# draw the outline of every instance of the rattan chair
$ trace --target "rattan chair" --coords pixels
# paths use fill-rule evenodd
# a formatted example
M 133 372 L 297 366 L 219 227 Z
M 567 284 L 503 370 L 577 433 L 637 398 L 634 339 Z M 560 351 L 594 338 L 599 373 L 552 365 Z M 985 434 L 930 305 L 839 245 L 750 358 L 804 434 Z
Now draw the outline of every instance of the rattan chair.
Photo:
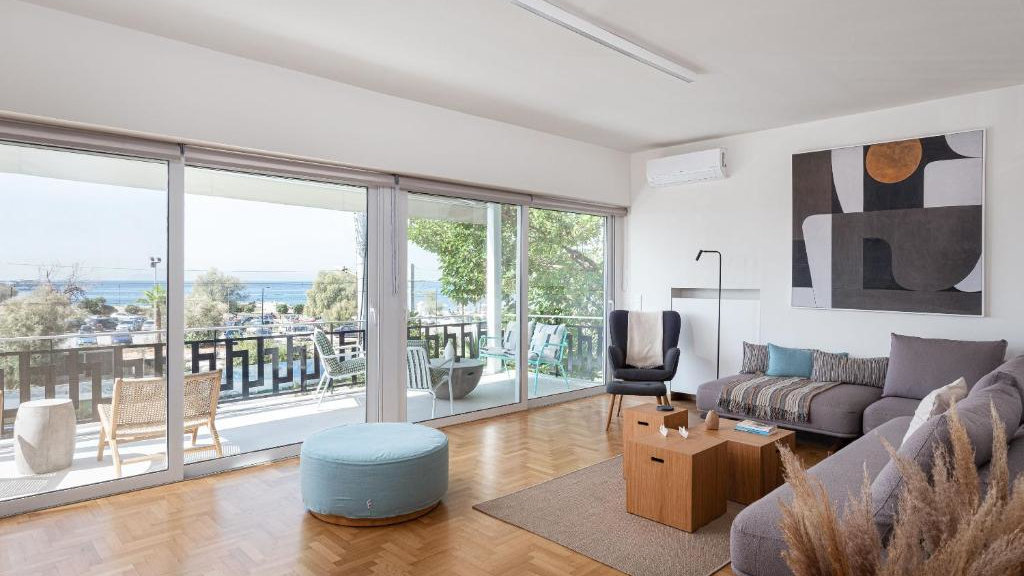
M 447 385 L 448 391 L 448 399 L 450 415 L 454 415 L 454 396 L 451 384 L 454 366 L 454 359 L 450 359 L 440 363 L 440 366 L 432 367 L 429 362 L 429 358 L 425 346 L 418 343 L 421 341 L 409 341 L 407 348 L 407 387 L 411 390 L 425 390 L 432 396 L 431 418 L 435 418 L 437 395 L 437 391 Z
M 96 460 L 103 461 L 105 446 L 109 445 L 116 475 L 120 478 L 122 464 L 152 459 L 157 455 L 121 458 L 118 446 L 127 443 L 166 437 L 167 381 L 162 377 L 132 379 L 120 378 L 115 380 L 111 403 L 98 405 L 101 426 Z M 221 381 L 221 370 L 186 375 L 184 379 L 184 432 L 191 435 L 191 445 L 185 452 L 204 451 L 213 448 L 218 458 L 224 455 L 215 421 Z M 199 429 L 203 426 L 208 427 L 213 440 L 213 445 L 196 446 Z

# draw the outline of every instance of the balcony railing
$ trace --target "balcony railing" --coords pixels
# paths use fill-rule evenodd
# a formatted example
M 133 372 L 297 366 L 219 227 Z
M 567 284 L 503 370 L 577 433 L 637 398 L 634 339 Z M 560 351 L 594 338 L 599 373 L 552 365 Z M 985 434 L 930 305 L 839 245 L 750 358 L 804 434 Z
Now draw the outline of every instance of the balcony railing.
M 75 408 L 79 423 L 98 422 L 98 405 L 110 401 L 115 378 L 164 376 L 166 365 L 166 345 L 163 332 L 130 332 L 135 342 L 129 344 L 79 345 L 79 335 L 65 335 L 52 337 L 4 339 L 5 344 L 31 345 L 32 349 L 0 352 L 0 439 L 11 436 L 18 405 L 29 400 L 43 398 L 70 398 Z M 270 334 L 245 334 L 240 326 L 226 326 L 187 330 L 185 346 L 185 368 L 189 373 L 222 368 L 221 403 L 236 402 L 252 398 L 304 392 L 315 386 L 321 375 L 319 356 L 310 338 L 313 324 L 282 324 L 250 327 Z M 603 324 L 600 317 L 534 317 L 537 321 L 566 324 L 569 333 L 566 366 L 570 376 L 591 379 L 600 374 L 603 364 Z M 426 340 L 431 357 L 440 356 L 447 342 L 451 341 L 459 357 L 478 358 L 479 337 L 487 335 L 485 320 L 453 321 L 418 319 L 408 325 L 408 338 Z M 357 324 L 318 323 L 318 327 L 329 333 L 340 351 L 353 344 L 365 345 L 365 330 Z M 365 382 L 361 376 L 352 380 L 353 386 Z M 97 337 L 106 339 L 112 333 L 96 333 Z

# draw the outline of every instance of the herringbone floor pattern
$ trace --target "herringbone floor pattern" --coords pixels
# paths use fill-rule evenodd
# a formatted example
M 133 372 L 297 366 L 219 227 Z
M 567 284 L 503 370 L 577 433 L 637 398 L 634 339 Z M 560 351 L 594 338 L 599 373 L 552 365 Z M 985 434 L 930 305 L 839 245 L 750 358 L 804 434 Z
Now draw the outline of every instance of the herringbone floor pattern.
M 442 504 L 428 516 L 400 525 L 381 528 L 350 528 L 322 523 L 304 512 L 300 497 L 297 459 L 0 520 L 0 575 L 74 576 L 155 575 L 219 576 L 292 574 L 297 575 L 535 575 L 539 576 L 619 574 L 610 568 L 549 541 L 472 510 L 473 505 L 607 459 L 621 452 L 620 428 L 615 421 L 607 435 L 603 430 L 608 398 L 603 396 L 447 428 L 451 458 L 450 489 Z M 819 447 L 800 446 L 805 460 L 816 461 L 825 455 Z

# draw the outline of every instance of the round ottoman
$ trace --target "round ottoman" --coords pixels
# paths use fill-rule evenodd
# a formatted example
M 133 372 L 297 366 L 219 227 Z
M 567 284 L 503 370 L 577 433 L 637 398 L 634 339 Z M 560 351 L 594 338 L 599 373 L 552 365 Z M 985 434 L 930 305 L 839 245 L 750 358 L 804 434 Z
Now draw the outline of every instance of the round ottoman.
M 42 399 L 29 401 L 20 404 L 17 410 L 14 427 L 14 441 L 16 469 L 21 474 L 30 475 L 47 473 L 65 469 L 72 465 L 75 447 L 76 417 L 74 406 L 70 399 Z
M 431 511 L 446 493 L 448 484 L 448 440 L 442 432 L 425 426 L 403 423 L 369 423 L 335 427 L 312 435 L 303 442 L 300 458 L 301 493 L 305 506 L 315 517 L 328 522 L 351 526 L 380 526 L 410 520 Z

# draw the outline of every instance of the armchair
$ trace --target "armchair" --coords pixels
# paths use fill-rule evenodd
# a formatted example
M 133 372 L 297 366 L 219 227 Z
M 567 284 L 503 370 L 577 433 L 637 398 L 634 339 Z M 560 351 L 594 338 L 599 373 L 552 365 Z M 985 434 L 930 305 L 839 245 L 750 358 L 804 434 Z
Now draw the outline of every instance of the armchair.
M 608 358 L 615 381 L 606 383 L 606 390 L 612 397 L 606 428 L 608 429 L 618 398 L 618 409 L 621 414 L 622 395 L 652 396 L 667 404 L 669 399 L 666 384 L 674 377 L 678 367 L 680 352 L 678 346 L 681 324 L 681 317 L 676 311 L 662 311 L 662 344 L 664 357 L 662 365 L 649 368 L 640 368 L 626 364 L 626 354 L 628 339 L 628 320 L 629 312 L 624 310 L 614 310 L 609 315 L 609 334 L 611 342 L 608 349 Z

